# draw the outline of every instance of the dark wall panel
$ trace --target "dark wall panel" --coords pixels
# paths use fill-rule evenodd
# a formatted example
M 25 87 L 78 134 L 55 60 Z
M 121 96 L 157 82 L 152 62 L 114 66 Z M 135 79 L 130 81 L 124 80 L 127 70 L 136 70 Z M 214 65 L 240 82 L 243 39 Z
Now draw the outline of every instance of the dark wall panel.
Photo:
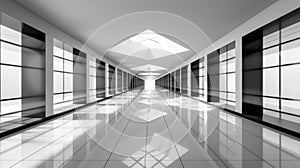
M 191 63 L 191 96 L 195 96 L 198 97 L 199 95 L 199 62 L 200 64 L 199 59 Z
M 105 96 L 105 62 L 101 61 L 97 59 L 96 60 L 96 67 L 97 65 L 96 74 L 96 98 L 104 98 Z
M 45 117 L 45 33 L 42 32 L 22 22 L 22 82 L 22 108 L 23 112 L 22 113 L 22 117 L 36 117 L 40 118 Z
M 74 104 L 86 104 L 87 102 L 87 95 L 86 97 L 87 89 L 86 83 L 87 77 L 86 64 L 87 54 L 75 48 L 73 48 L 73 55 L 74 59 L 73 72 L 74 72 L 73 79 L 73 90 Z
M 219 73 L 219 51 L 217 50 L 207 55 L 207 73 L 208 91 L 207 96 L 208 94 L 208 102 L 219 102 L 219 90 L 220 86 Z
M 263 45 L 262 41 L 263 37 L 263 33 L 262 29 L 259 29 L 247 35 L 242 38 L 242 50 L 243 60 L 242 64 L 243 68 L 242 91 L 243 94 L 242 99 L 242 113 L 246 116 L 258 120 L 262 120 L 263 113 L 262 102 L 262 64 L 262 55 Z

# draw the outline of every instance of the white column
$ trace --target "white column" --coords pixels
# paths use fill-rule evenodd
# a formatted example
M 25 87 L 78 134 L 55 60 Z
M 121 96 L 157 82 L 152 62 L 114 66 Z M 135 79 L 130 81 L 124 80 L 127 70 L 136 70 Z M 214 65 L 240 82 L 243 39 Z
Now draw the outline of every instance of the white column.
M 191 66 L 189 62 L 187 72 L 187 84 L 188 92 L 188 96 L 191 96 Z
M 118 93 L 118 88 L 117 90 L 118 86 L 118 73 L 119 69 L 117 68 L 115 68 L 115 93 Z
M 236 108 L 235 110 L 240 113 L 242 113 L 242 42 L 241 38 L 237 38 L 236 41 Z
M 86 89 L 87 103 L 90 103 L 91 102 L 90 95 L 90 67 L 89 69 L 90 65 L 90 57 L 87 53 L 86 60 L 86 70 L 87 74 L 86 83 Z
M 181 78 L 182 80 L 181 75 L 181 67 L 180 69 L 180 75 L 179 76 L 180 80 L 179 78 L 180 88 L 180 94 L 182 94 L 182 88 L 181 90 L 182 86 Z
M 109 78 L 108 65 L 109 64 L 105 63 L 105 97 L 108 97 L 109 95 Z
M 123 89 L 124 84 L 123 79 L 123 75 L 124 71 L 122 71 L 121 78 L 121 84 L 122 82 L 121 89 L 123 93 L 124 91 L 124 87 Z
M 51 35 L 47 34 L 46 37 L 46 50 L 45 57 L 46 57 L 45 62 L 46 80 L 45 82 L 46 86 L 45 85 L 46 92 L 45 90 L 46 98 L 46 117 L 53 115 L 53 38 Z
M 208 69 L 207 60 L 207 55 L 205 55 L 204 58 L 204 101 L 206 101 L 207 103 L 208 96 L 207 92 L 208 94 L 208 87 L 207 82 L 208 84 L 207 80 L 208 82 L 208 77 L 207 73 Z

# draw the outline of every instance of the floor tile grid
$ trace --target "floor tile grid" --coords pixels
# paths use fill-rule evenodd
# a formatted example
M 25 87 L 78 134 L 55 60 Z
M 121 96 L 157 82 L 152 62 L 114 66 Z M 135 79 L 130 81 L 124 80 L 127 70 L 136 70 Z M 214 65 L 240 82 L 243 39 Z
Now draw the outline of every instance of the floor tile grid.
M 238 142 L 239 141 L 236 141 L 227 135 L 222 132 L 218 127 L 214 128 L 216 129 L 226 137 L 229 139 L 230 139 L 235 142 L 242 146 L 244 148 L 255 156 L 262 160 L 263 161 L 267 164 L 271 166 L 272 168 L 273 166 L 273 165 L 259 156 L 254 152 Z M 208 142 L 204 142 L 211 151 L 222 161 L 224 165 L 227 165 L 227 160 L 225 160 L 221 158 L 220 157 L 215 151 L 214 152 L 212 148 L 210 148 L 210 146 L 206 143 Z M 193 136 L 194 135 L 198 134 L 192 129 L 190 130 L 193 132 Z M 248 130 L 243 129 L 239 127 L 241 129 L 244 131 L 248 132 Z M 253 134 L 251 135 L 258 137 L 257 135 Z M 226 121 L 224 121 L 230 124 L 232 124 Z M 201 145 L 201 141 L 200 143 L 197 139 L 197 143 L 198 141 Z M 183 121 L 181 122 L 186 122 L 184 121 Z M 172 107 L 171 109 L 173 109 Z M 226 111 L 225 113 L 227 113 Z M 261 138 L 260 136 L 259 138 Z
M 17 160 L 11 160 L 10 158 L 11 165 L 14 165 L 18 163 L 19 162 L 20 162 L 28 157 L 29 157 L 40 150 L 41 150 L 46 147 L 50 144 L 54 142 L 55 141 L 56 141 L 62 137 L 63 135 L 54 139 L 51 139 L 50 142 L 41 141 L 46 144 L 40 144 L 39 143 L 40 147 L 31 148 L 32 151 L 33 149 L 32 153 L 29 153 L 25 155 L 26 156 Z M 26 144 L 30 145 L 31 141 L 33 141 L 36 139 L 32 139 L 34 140 L 30 140 L 23 143 L 18 144 L 20 145 L 14 146 L 15 149 L 20 147 Z M 7 139 L 5 139 L 5 141 L 9 141 L 13 139 L 9 138 Z M 6 151 L 11 153 L 13 149 L 9 150 L 6 150 Z M 1 152 L 1 156 L 2 155 L 6 153 Z M 3 158 L 0 160 L 5 161 Z M 36 138 L 40 138 L 42 137 L 38 137 Z M 39 149 L 34 149 L 37 148 Z M 57 127 L 56 129 L 58 129 Z M 36 142 L 32 142 L 34 143 Z
M 173 143 L 173 145 L 176 151 L 178 158 L 180 159 L 179 155 L 179 153 L 173 139 L 171 137 L 169 129 L 168 132 Z M 152 157 L 156 160 L 157 163 L 154 163 L 153 167 L 154 166 L 155 166 L 159 163 L 165 159 L 163 158 L 162 158 L 159 160 L 158 161 L 156 157 Z M 168 129 L 168 125 L 164 122 L 166 121 L 163 121 L 164 124 L 166 129 Z M 171 108 L 168 106 L 164 106 L 164 108 L 162 111 L 163 111 L 167 110 L 165 108 Z M 161 99 L 159 95 L 159 100 L 163 100 L 162 97 Z M 164 120 L 163 116 L 162 119 L 163 120 Z M 147 133 L 147 137 L 149 136 Z M 182 166 L 181 162 L 180 165 Z M 149 142 L 145 143 L 148 144 L 148 143 Z M 148 151 L 147 148 L 146 151 Z M 156 91 L 155 93 L 157 93 Z M 179 159 L 179 163 L 180 161 Z
M 227 167 L 226 161 L 225 161 L 221 158 L 220 158 L 218 154 L 209 147 L 208 144 L 205 143 L 207 147 L 208 147 L 210 151 L 212 151 L 215 156 L 220 160 L 223 166 Z M 202 145 L 201 142 L 200 142 L 196 139 L 197 142 L 201 145 Z M 194 130 L 191 129 L 191 131 L 195 133 Z M 162 97 L 166 100 L 163 94 Z M 169 105 L 171 109 L 173 108 Z M 183 165 L 182 161 L 181 159 L 181 162 Z M 167 100 L 166 103 L 168 104 Z
M 222 161 L 223 160 L 219 158 L 215 152 L 214 153 L 209 147 L 209 150 L 213 152 L 215 156 L 216 158 L 217 156 L 218 160 L 213 160 L 216 161 L 220 161 L 219 165 L 220 164 L 222 164 L 221 167 L 226 167 L 226 164 Z M 188 161 L 190 160 L 185 160 L 187 159 L 183 160 L 181 158 L 181 160 L 183 164 L 183 167 L 187 161 Z M 200 160 L 198 161 L 192 160 L 190 161 L 196 162 L 208 162 L 205 160 Z M 166 102 L 172 111 L 173 112 L 175 113 L 172 107 L 172 106 L 169 105 L 167 101 Z M 196 141 L 201 145 L 202 145 L 197 139 Z M 167 122 L 165 119 L 166 123 L 167 125 Z M 179 120 L 182 121 L 184 120 Z M 168 127 L 169 129 L 169 126 Z M 171 131 L 170 132 L 171 134 Z
M 144 159 L 145 157 L 144 161 L 144 165 L 147 165 L 147 162 L 146 164 L 147 160 L 146 161 L 147 157 L 147 153 L 148 149 L 147 150 L 148 138 L 149 124 L 149 122 L 147 122 L 146 131 L 146 142 L 145 151 L 146 151 L 145 155 Z M 147 118 L 149 118 L 149 114 L 151 106 L 152 105 L 148 105 L 148 109 Z
M 170 135 L 171 139 L 173 142 L 173 144 L 176 150 L 178 157 L 179 155 L 179 160 L 181 164 L 182 167 L 184 168 L 184 165 L 180 155 L 177 148 L 176 144 L 175 144 L 173 136 L 169 128 L 169 126 L 165 118 L 165 116 L 163 116 L 163 117 L 166 127 L 167 128 Z M 168 107 L 171 109 L 173 109 L 169 106 L 165 108 L 169 108 Z
M 153 158 L 154 158 L 156 162 L 153 166 L 154 167 L 160 163 L 166 158 L 164 157 L 160 158 L 162 159 L 158 159 L 154 156 L 152 156 L 152 155 L 147 148 L 148 145 L 146 145 L 146 156 L 149 153 L 152 157 Z M 174 142 L 172 138 L 170 139 L 172 139 L 173 145 L 171 146 L 174 146 L 176 150 L 177 154 L 178 155 L 181 166 L 183 167 L 183 165 L 180 159 L 178 151 Z M 149 133 L 148 135 L 149 122 L 147 122 L 147 125 L 146 144 L 150 143 L 148 141 Z M 166 129 L 168 129 L 168 132 L 171 138 L 171 136 L 171 134 L 164 118 L 164 115 L 162 115 L 162 119 L 163 118 Z M 145 157 L 145 165 L 147 165 L 147 157 Z M 169 108 L 165 106 L 164 105 L 164 109 L 161 111 L 165 111 L 165 108 Z M 161 98 L 158 99 L 163 101 L 163 99 Z M 151 107 L 152 106 L 149 106 L 149 110 Z
M 117 141 L 113 148 L 113 149 L 112 153 L 111 151 L 109 156 L 103 167 L 104 168 L 106 168 L 108 163 L 110 160 L 110 159 L 119 143 L 119 142 L 123 135 L 128 125 L 131 121 L 131 120 L 134 115 L 136 111 L 134 111 L 131 115 L 130 113 L 130 117 L 127 122 L 123 130 L 122 131 L 122 136 L 121 134 Z M 138 99 L 141 95 L 140 93 L 134 101 L 129 107 L 135 104 L 136 102 L 137 104 L 136 106 L 138 107 L 138 103 L 137 103 Z
M 18 164 L 18 163 L 23 161 L 32 156 L 38 152 L 46 148 L 50 145 L 58 141 L 59 141 L 66 136 L 67 136 L 78 129 L 80 126 L 79 124 L 79 126 L 75 128 L 66 134 L 65 134 L 62 136 L 49 143 L 47 144 L 49 145 L 47 145 L 33 153 L 27 157 L 23 158 L 22 160 L 15 164 L 14 165 Z M 58 128 L 67 123 L 71 121 L 73 120 L 67 120 L 68 122 L 63 122 L 65 123 L 59 126 L 58 127 Z M 79 148 L 83 147 L 83 146 L 85 143 L 84 144 Z M 72 115 L 74 114 L 70 114 L 68 115 Z M 64 119 L 66 117 L 65 115 Z
M 89 140 L 74 152 L 74 156 L 79 150 L 80 152 L 81 147 L 82 148 L 88 143 L 94 139 L 91 139 Z M 72 159 L 70 159 L 65 161 L 64 162 L 62 165 L 62 166 L 66 164 L 68 164 L 66 163 Z M 96 132 L 98 133 L 100 132 L 103 131 L 104 127 L 103 127 L 98 131 Z M 138 96 L 140 94 L 135 95 L 135 98 L 133 100 L 134 102 L 135 100 Z M 113 117 L 112 120 L 111 118 L 109 122 L 115 119 Z M 126 110 L 129 109 L 130 106 L 129 106 L 128 106 Z M 114 101 L 113 100 L 113 98 L 112 100 L 107 103 Z M 133 103 L 129 104 L 131 105 Z
M 58 141 L 62 139 L 67 136 L 80 127 L 79 125 L 78 127 L 76 127 L 72 130 L 68 132 L 69 133 L 63 135 L 55 140 L 51 142 L 47 145 L 43 147 L 38 150 L 37 150 L 33 153 L 28 156 L 17 162 L 13 165 L 10 167 L 13 167 L 21 162 L 34 155 L 38 152 L 42 150 L 52 144 L 53 144 Z
M 228 124 L 241 130 L 242 130 L 241 132 L 245 133 L 250 134 L 254 137 L 258 138 L 259 139 L 265 143 L 272 145 L 272 144 L 269 144 L 269 142 L 265 141 L 262 137 L 252 133 L 250 130 L 239 127 L 239 125 L 234 125 L 231 123 L 221 118 L 219 119 L 223 122 L 227 122 L 225 123 Z M 266 159 L 262 159 L 262 155 L 260 158 L 260 154 L 257 154 L 244 145 L 240 145 L 248 151 L 250 152 L 257 157 L 263 160 L 267 165 L 272 166 L 276 166 L 276 162 L 275 165 L 272 163 L 271 162 L 275 161 L 277 162 L 279 160 Z M 296 159 L 298 157 L 287 151 L 280 149 L 278 149 L 282 152 L 278 152 L 280 153 L 285 152 L 283 153 L 288 154 L 292 157 L 295 157 L 291 160 L 287 160 L 293 162 L 300 161 Z M 230 136 L 225 133 L 223 133 L 219 128 L 218 131 L 222 133 L 224 136 L 225 134 L 227 138 L 232 140 Z M 257 123 L 251 123 L 254 124 L 261 126 L 259 127 L 263 127 L 266 128 L 264 126 L 260 125 Z M 254 121 L 243 120 L 244 122 L 248 122 L 250 123 Z M 274 146 L 273 144 L 275 150 L 276 149 L 277 151 L 278 147 L 279 146 Z M 285 133 L 279 132 L 275 130 L 275 132 L 278 132 L 279 134 L 283 134 Z M 223 112 L 228 114 L 226 115 L 233 115 L 226 112 Z M 234 114 L 234 118 L 235 117 L 241 118 L 239 116 L 235 116 Z M 197 135 L 195 136 L 196 133 L 193 134 L 197 139 Z M 269 129 L 271 128 L 267 128 L 265 129 Z M 285 160 L 281 160 L 279 161 L 283 161 Z M 234 141 L 237 142 L 239 141 Z M 242 118 L 240 119 L 242 120 Z M 272 128 L 271 130 L 273 130 Z M 290 137 L 289 135 L 288 137 Z
M 242 130 L 244 131 L 242 132 L 246 132 L 254 136 L 262 139 L 262 137 L 252 133 L 252 132 L 246 129 L 244 129 L 238 126 L 239 125 L 234 125 L 231 123 L 221 118 L 219 119 L 227 123 L 228 124 L 229 124 Z M 214 113 L 210 113 L 213 115 L 217 117 L 220 117 L 216 114 Z M 229 113 L 225 111 L 222 111 L 228 115 L 232 115 L 231 114 L 227 114 Z M 236 116 L 234 117 L 240 118 L 240 116 Z M 172 106 L 170 107 L 173 109 L 174 109 Z M 179 104 L 181 103 L 177 101 Z M 179 94 L 177 93 L 176 93 L 174 94 Z M 252 124 L 257 124 L 255 123 L 254 123 Z M 209 104 L 208 106 L 210 106 Z M 251 120 L 250 122 L 252 122 Z M 208 124 L 210 124 L 209 122 Z
M 139 158 L 132 157 L 134 158 L 129 157 L 134 160 L 135 160 L 136 165 L 134 166 L 140 166 L 144 167 L 146 163 L 145 162 L 146 156 L 147 153 L 145 153 L 144 157 L 138 157 Z M 141 98 L 143 100 L 145 100 L 145 99 L 141 97 L 144 97 L 144 93 L 147 91 L 144 91 L 138 99 L 136 103 L 139 104 L 143 105 L 143 103 L 140 103 Z M 147 127 L 148 121 L 145 128 L 145 134 L 144 136 L 148 135 L 146 134 L 147 130 Z M 147 109 L 148 111 L 152 108 L 148 108 L 151 107 L 151 105 L 147 105 Z M 130 131 L 128 130 L 128 126 L 124 131 L 123 136 L 125 132 L 126 134 L 126 131 Z M 135 123 L 135 121 L 130 120 L 130 122 Z M 147 144 L 147 140 L 146 138 L 145 144 Z M 142 109 L 145 109 L 145 107 L 142 107 Z M 118 143 L 117 147 L 119 145 Z M 112 161 L 111 158 L 110 161 Z M 135 108 L 138 109 L 140 108 Z M 138 111 L 140 110 L 135 110 Z M 117 160 L 112 160 L 115 161 Z M 145 158 L 144 160 L 143 158 L 144 158 Z
M 221 118 L 220 119 L 221 121 L 226 123 L 226 125 L 228 124 L 232 126 L 233 127 L 237 128 L 241 130 L 241 132 L 245 133 L 250 134 L 254 137 L 256 137 L 258 138 L 265 143 L 267 143 L 274 146 L 274 148 L 278 148 L 278 146 L 275 146 L 264 140 L 262 136 L 259 136 L 253 133 L 247 129 L 242 128 L 238 125 L 239 124 L 235 125 Z M 273 160 L 266 160 L 261 157 L 257 154 L 248 148 L 244 145 L 242 145 L 237 141 L 233 140 L 232 137 L 231 137 L 225 133 L 224 133 L 218 128 L 216 128 L 218 131 L 229 139 L 230 139 L 235 142 L 239 144 L 244 148 L 248 150 L 248 151 L 252 153 L 259 158 L 263 160 L 269 164 L 269 165 L 272 163 L 268 162 Z M 266 127 L 262 125 L 246 119 L 246 121 L 242 120 L 245 122 L 249 122 L 249 123 L 258 125 L 262 127 L 266 128 Z M 239 116 L 236 116 L 229 113 L 225 111 L 222 111 L 227 115 L 231 115 L 235 117 L 240 118 L 241 120 L 244 119 Z M 277 132 L 279 132 L 279 134 L 282 134 L 286 135 L 286 134 L 275 130 Z M 281 151 L 288 154 L 289 154 L 289 152 L 287 151 Z M 272 128 L 267 127 L 267 129 L 269 129 L 273 130 Z M 213 115 L 217 116 L 217 114 L 213 113 Z M 290 153 L 290 155 L 292 156 L 294 155 Z M 287 135 L 288 137 L 292 137 L 288 135 Z M 297 156 L 295 156 L 293 157 L 297 158 Z M 209 124 L 211 123 L 206 123 Z M 293 138 L 295 138 L 294 136 Z
M 238 118 L 243 119 L 247 122 L 250 122 L 252 124 L 257 125 L 261 127 L 261 126 L 265 128 L 273 130 L 277 132 L 280 132 L 280 134 L 283 134 L 290 137 L 298 139 L 297 137 L 293 137 L 290 135 L 283 132 L 277 131 L 279 130 L 274 130 L 274 129 L 258 123 L 252 121 L 245 118 L 241 118 L 240 116 L 233 114 L 227 112 L 227 111 L 224 110 L 222 111 L 228 115 L 230 115 Z M 262 137 L 255 134 L 249 130 L 248 129 L 244 129 L 240 127 L 238 125 L 234 125 L 234 126 L 240 128 L 238 129 L 243 129 L 243 131 L 244 131 L 257 137 L 262 138 Z M 176 94 L 178 96 L 183 97 L 179 94 L 172 91 L 168 91 L 167 93 L 165 92 L 163 92 L 165 96 L 172 95 Z M 192 100 L 199 101 L 199 103 L 202 103 L 207 104 L 201 101 L 202 100 L 195 99 L 192 97 L 183 96 L 187 98 L 194 99 Z M 233 125 L 233 124 L 225 120 L 220 118 L 222 120 L 229 123 L 229 124 Z M 206 104 L 209 106 L 212 106 L 210 105 Z M 174 93 L 169 93 L 172 92 Z M 212 107 L 214 107 L 213 105 Z
M 23 143 L 22 141 L 22 143 L 17 145 L 18 146 L 13 146 L 15 147 L 20 146 L 35 139 L 36 138 L 40 137 L 42 135 L 49 133 L 49 131 L 54 131 L 52 130 L 58 129 L 62 126 L 68 123 L 69 121 L 70 123 L 70 119 L 68 122 L 65 122 L 60 125 L 59 125 L 54 128 L 52 128 L 43 132 L 41 133 L 43 134 L 39 134 L 29 139 L 26 139 L 24 142 L 22 138 Z M 17 135 L 15 135 L 6 139 L 4 139 L 0 141 L 1 142 L 14 139 L 16 138 L 19 139 L 17 136 L 21 135 L 19 134 Z M 7 151 L 12 149 L 10 148 L 4 151 L 1 151 L 1 154 L 5 153 Z M 20 134 L 26 134 L 27 131 L 24 132 Z M 56 139 L 52 141 L 56 141 L 59 137 Z

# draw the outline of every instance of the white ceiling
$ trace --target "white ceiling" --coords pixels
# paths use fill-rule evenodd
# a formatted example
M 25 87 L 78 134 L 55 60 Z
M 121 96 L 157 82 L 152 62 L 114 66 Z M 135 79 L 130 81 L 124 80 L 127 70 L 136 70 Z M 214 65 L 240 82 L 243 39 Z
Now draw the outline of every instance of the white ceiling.
M 46 1 L 40 0 L 16 0 L 25 7 L 43 18 L 47 21 L 95 50 L 118 64 L 122 64 L 129 69 L 147 64 L 150 64 L 163 67 L 170 69 L 192 56 L 214 41 L 218 39 L 250 18 L 278 0 L 162 0 L 158 1 L 154 0 L 89 0 L 50 0 Z M 146 60 L 115 53 L 108 52 L 109 49 L 127 39 L 148 29 L 150 29 L 184 47 L 189 49 L 189 52 L 182 53 L 152 60 Z

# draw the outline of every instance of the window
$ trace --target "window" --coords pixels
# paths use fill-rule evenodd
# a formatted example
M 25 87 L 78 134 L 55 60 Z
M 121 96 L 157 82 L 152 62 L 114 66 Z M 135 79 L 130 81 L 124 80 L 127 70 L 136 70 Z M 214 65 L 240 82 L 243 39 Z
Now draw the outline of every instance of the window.
M 191 63 L 191 96 L 193 97 L 204 98 L 204 58 L 201 58 Z
M 191 79 L 190 77 L 191 81 L 191 96 L 194 97 L 199 97 L 199 59 L 191 63 Z
M 203 98 L 204 98 L 204 81 L 205 75 L 204 70 L 205 66 L 204 61 L 204 57 L 200 59 L 199 72 L 199 89 L 200 97 Z
M 188 93 L 188 88 L 187 84 L 188 86 L 187 76 L 188 66 L 185 66 L 181 68 L 181 93 L 187 95 Z
M 105 62 L 101 61 L 97 59 L 96 60 L 96 67 L 97 65 L 96 72 L 96 99 L 100 99 L 105 98 Z
M 108 77 L 109 81 L 109 94 L 113 95 L 113 93 L 114 95 L 116 91 L 115 88 L 115 69 L 117 68 L 113 67 L 115 66 L 109 65 L 109 70 L 108 68 L 109 72 L 109 79 Z
M 176 83 L 175 81 L 176 88 L 176 92 L 179 93 L 180 93 L 180 69 L 178 69 L 177 71 L 176 69 L 175 75 L 176 73 L 175 77 L 176 75 Z
M 88 80 L 87 67 L 87 54 L 75 48 L 73 48 L 74 63 L 73 68 L 74 73 L 73 76 L 73 95 L 74 99 L 73 100 L 74 104 L 86 104 L 87 102 L 87 88 L 86 81 Z
M 120 93 L 122 92 L 122 70 L 118 69 L 117 70 L 117 92 Z
M 89 92 L 90 100 L 91 102 L 96 101 L 97 89 L 96 83 L 97 81 L 97 69 L 96 58 L 92 57 L 91 57 L 89 61 L 89 86 L 90 84 L 89 88 Z
M 235 94 L 236 90 L 235 83 L 236 76 L 235 71 L 235 65 L 236 67 L 235 60 L 235 52 L 236 54 L 235 47 L 235 42 L 233 42 L 225 46 L 220 49 L 220 90 L 221 94 L 220 98 L 223 103 L 229 108 L 231 107 L 231 108 L 235 106 Z
M 0 99 L 0 123 L 6 122 L 11 124 L 4 124 L 0 129 L 11 129 L 38 119 L 45 117 L 45 34 L 42 32 L 1 12 L 0 39 L 1 58 L 0 65 L 0 92 L 1 90 Z M 16 123 L 19 125 L 14 125 L 11 123 Z M 23 122 L 25 120 L 29 121 Z
M 263 75 L 263 103 L 264 115 L 287 120 L 296 123 L 300 123 L 300 88 L 299 90 L 300 81 L 297 77 L 300 72 L 300 22 L 299 15 L 300 11 L 299 9 L 263 27 L 263 65 L 262 69 Z
M 171 75 L 171 90 L 174 91 L 175 91 L 176 83 L 176 77 L 175 79 L 176 75 L 175 77 L 175 72 L 173 72 L 169 75 Z
M 235 81 L 236 77 L 235 72 L 235 65 L 236 67 L 235 60 L 235 52 L 236 54 L 235 47 L 235 42 L 233 42 L 215 51 L 208 55 L 208 71 L 209 77 L 208 75 L 209 81 L 208 85 L 209 87 L 209 97 L 211 97 L 213 101 L 221 103 L 221 105 L 225 105 L 225 109 L 226 108 L 234 110 L 235 104 L 235 91 L 236 93 Z M 202 71 L 204 71 L 204 68 L 202 68 Z M 203 82 L 204 78 L 202 78 Z M 204 88 L 204 86 L 201 87 Z
M 53 86 L 54 90 L 53 93 L 53 97 L 54 109 L 63 109 L 72 105 L 73 105 L 73 73 L 74 75 L 73 68 L 73 63 L 74 65 L 72 49 L 73 48 L 68 45 L 57 39 L 54 39 L 53 44 Z M 53 112 L 56 113 L 56 110 Z
M 128 86 L 128 82 L 127 79 L 128 81 L 128 76 L 127 72 L 123 71 L 123 91 L 127 91 Z

